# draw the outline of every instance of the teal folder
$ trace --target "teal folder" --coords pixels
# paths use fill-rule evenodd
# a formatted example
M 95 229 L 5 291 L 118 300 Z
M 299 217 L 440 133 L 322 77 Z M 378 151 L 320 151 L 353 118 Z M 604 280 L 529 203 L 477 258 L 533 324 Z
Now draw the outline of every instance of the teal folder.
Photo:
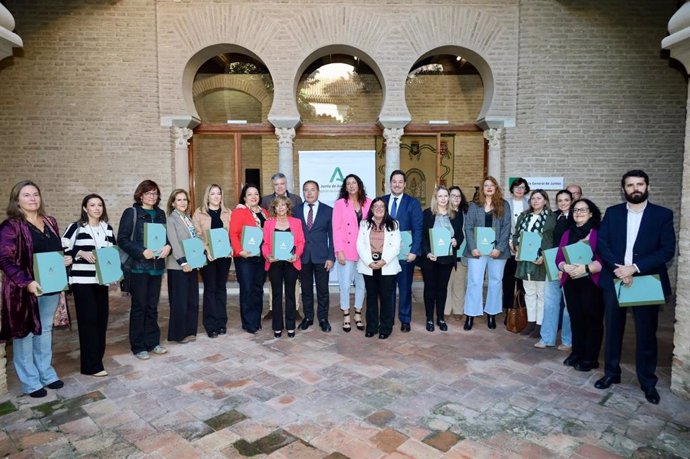
M 229 257 L 232 253 L 228 231 L 224 228 L 218 228 L 214 229 L 208 229 L 206 235 L 211 256 L 215 259 L 220 258 Z
M 432 255 L 437 257 L 442 256 L 447 256 L 452 253 L 451 234 L 449 230 L 441 227 L 429 229 L 430 242 Z
M 625 286 L 621 280 L 615 278 L 614 284 L 618 299 L 619 306 L 624 307 L 664 304 L 666 302 L 660 279 L 658 275 L 647 275 L 643 276 L 634 276 L 631 286 Z
M 110 246 L 95 250 L 95 256 L 96 260 L 95 264 L 98 282 L 101 285 L 107 285 L 118 282 L 123 279 L 123 273 L 121 265 L 119 250 L 115 247 Z
M 567 246 L 563 248 L 565 259 L 568 264 L 579 265 L 583 265 L 591 263 L 593 260 L 593 253 L 590 244 L 583 241 L 578 242 Z
M 200 238 L 195 237 L 182 240 L 183 249 L 187 262 L 191 268 L 196 269 L 201 268 L 206 265 L 207 258 L 204 249 L 203 243 Z
M 545 250 L 541 253 L 543 254 L 547 277 L 549 281 L 554 281 L 559 280 L 558 275 L 559 271 L 556 263 L 556 259 L 558 247 L 550 249 Z
M 475 227 L 474 232 L 476 244 L 477 248 L 482 255 L 488 255 L 495 247 L 495 241 L 496 237 L 494 229 L 491 227 Z
M 520 261 L 524 261 L 535 262 L 539 256 L 539 252 L 541 245 L 542 238 L 540 234 L 535 232 L 523 231 L 520 235 L 518 245 L 518 250 L 517 259 Z
M 144 223 L 144 246 L 158 256 L 166 243 L 167 237 L 165 225 L 157 223 Z
M 463 256 L 467 243 L 467 239 L 463 237 L 463 241 L 457 251 L 457 257 L 459 258 Z
M 272 257 L 277 260 L 290 260 L 295 254 L 294 238 L 291 232 L 274 231 L 272 237 Z
M 68 286 L 67 272 L 65 267 L 64 256 L 63 252 L 57 251 L 53 252 L 34 253 L 33 257 L 33 264 L 34 278 L 40 286 L 40 293 L 52 293 L 66 290 Z
M 263 232 L 262 228 L 254 226 L 243 226 L 241 237 L 241 242 L 243 250 L 251 254 L 251 256 L 259 256 L 261 253 L 260 249 L 263 238 Z
M 400 251 L 398 257 L 399 260 L 406 260 L 408 255 L 411 251 L 412 239 L 412 231 L 400 231 L 401 238 L 401 242 Z

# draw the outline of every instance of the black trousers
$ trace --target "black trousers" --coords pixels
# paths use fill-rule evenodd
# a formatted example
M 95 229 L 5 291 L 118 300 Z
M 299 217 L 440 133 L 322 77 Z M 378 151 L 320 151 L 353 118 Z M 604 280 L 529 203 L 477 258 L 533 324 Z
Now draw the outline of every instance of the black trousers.
M 434 312 L 436 312 L 436 316 L 438 321 L 444 320 L 444 312 L 447 296 L 448 285 L 453 267 L 453 264 L 443 264 L 426 259 L 421 264 L 424 287 L 423 294 L 426 313 L 426 320 L 433 322 Z
M 601 348 L 603 336 L 603 325 L 604 311 L 602 290 L 592 282 L 590 277 L 575 279 L 569 279 L 564 285 L 564 293 L 569 314 L 570 314 L 572 334 L 572 354 L 581 361 L 589 363 L 597 362 Z
M 145 273 L 130 273 L 131 282 L 130 286 L 131 300 L 129 335 L 131 349 L 134 354 L 144 351 L 150 351 L 160 344 L 160 329 L 157 322 L 158 318 L 157 310 L 159 301 L 162 278 L 162 275 L 152 275 Z
M 615 290 L 606 288 L 603 292 L 604 298 L 606 336 L 605 343 L 605 376 L 619 376 L 621 372 L 620 364 L 626 319 L 626 313 L 630 310 L 634 318 L 636 333 L 636 370 L 638 381 L 643 389 L 655 387 L 658 379 L 655 374 L 657 363 L 657 340 L 656 333 L 658 325 L 658 315 L 659 309 L 658 305 L 627 307 L 619 307 Z
M 263 304 L 263 287 L 266 277 L 263 258 L 257 256 L 245 258 L 238 257 L 235 261 L 236 270 L 240 291 L 239 297 L 240 303 L 240 313 L 242 328 L 251 332 L 255 332 L 261 328 L 261 323 Z
M 394 319 L 393 297 L 395 293 L 397 275 L 382 275 L 381 270 L 373 270 L 373 275 L 364 275 L 366 294 L 366 331 L 374 334 L 379 333 L 389 335 L 392 331 Z
M 194 270 L 190 272 L 169 269 L 167 278 L 170 309 L 169 325 L 167 337 L 168 341 L 180 341 L 189 336 L 196 335 L 198 326 L 199 297 L 197 272 Z
M 227 328 L 228 315 L 227 314 L 227 279 L 231 264 L 231 258 L 219 258 L 209 263 L 201 269 L 201 272 L 204 285 L 203 304 L 203 325 L 206 332 L 210 332 L 217 331 L 221 328 Z
M 80 347 L 80 370 L 82 374 L 91 375 L 104 370 L 103 361 L 106 344 L 106 335 L 109 311 L 108 287 L 96 284 L 72 284 L 71 287 L 74 297 L 78 328 Z
M 503 281 L 503 309 L 509 309 L 513 307 L 514 297 L 514 292 L 516 285 L 519 290 L 524 291 L 522 280 L 515 277 L 515 273 L 517 268 L 517 262 L 514 256 L 512 256 L 507 259 L 504 270 Z
M 295 290 L 296 282 L 299 276 L 299 272 L 292 263 L 283 260 L 271 263 L 268 274 L 272 290 L 272 327 L 274 331 L 282 331 L 284 327 L 288 330 L 295 330 L 296 305 Z M 285 292 L 285 318 L 283 318 L 283 287 Z
M 329 304 L 329 289 L 328 285 L 329 277 L 329 273 L 325 267 L 325 263 L 303 263 L 300 273 L 300 279 L 302 290 L 302 300 L 303 310 L 305 318 L 314 320 L 314 284 L 316 287 L 316 293 L 318 305 L 317 316 L 319 322 L 328 320 Z

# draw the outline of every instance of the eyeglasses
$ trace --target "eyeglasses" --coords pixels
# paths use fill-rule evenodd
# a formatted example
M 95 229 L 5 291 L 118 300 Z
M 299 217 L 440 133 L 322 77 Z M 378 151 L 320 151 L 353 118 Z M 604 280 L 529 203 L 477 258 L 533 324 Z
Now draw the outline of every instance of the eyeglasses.
M 520 185 L 522 186 L 518 186 L 514 187 L 514 190 L 520 190 L 524 191 L 526 188 L 527 187 Z
M 159 193 L 155 191 L 144 192 L 144 196 L 153 197 L 158 197 L 159 195 Z
M 584 214 L 588 212 L 589 212 L 589 208 L 587 207 L 583 208 L 574 208 L 573 210 L 573 214 Z

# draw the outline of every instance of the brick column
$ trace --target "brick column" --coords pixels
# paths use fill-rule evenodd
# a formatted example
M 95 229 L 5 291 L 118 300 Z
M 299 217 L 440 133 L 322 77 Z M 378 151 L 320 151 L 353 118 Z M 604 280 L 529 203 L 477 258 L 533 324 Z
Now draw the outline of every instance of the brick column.
M 383 133 L 386 142 L 385 159 L 385 173 L 384 177 L 385 189 L 385 193 L 390 193 L 390 183 L 389 178 L 392 172 L 400 168 L 400 142 L 404 132 L 403 128 L 395 127 L 397 128 L 384 128 Z
M 298 194 L 300 188 L 299 184 L 295 184 L 294 180 L 295 174 L 294 175 L 293 143 L 296 134 L 294 128 L 276 127 L 275 132 L 278 142 L 278 171 L 285 174 L 289 191 Z
M 690 265 L 689 261 L 690 237 L 690 196 L 687 192 L 690 188 L 690 127 L 686 116 L 686 133 L 684 151 L 684 161 L 681 200 L 681 207 L 679 241 L 679 255 L 677 261 L 678 271 L 676 289 L 675 323 L 671 389 L 674 393 L 686 399 L 690 399 Z M 670 35 L 663 39 L 662 47 L 671 51 L 671 56 L 679 61 L 684 65 L 686 72 L 690 69 L 690 3 L 685 3 L 669 21 L 669 29 Z M 686 108 L 690 111 L 690 99 Z
M 484 131 L 484 138 L 488 140 L 489 145 L 488 158 L 488 175 L 492 176 L 498 180 L 501 184 L 501 157 L 502 159 L 501 150 L 504 140 L 505 128 L 491 128 Z

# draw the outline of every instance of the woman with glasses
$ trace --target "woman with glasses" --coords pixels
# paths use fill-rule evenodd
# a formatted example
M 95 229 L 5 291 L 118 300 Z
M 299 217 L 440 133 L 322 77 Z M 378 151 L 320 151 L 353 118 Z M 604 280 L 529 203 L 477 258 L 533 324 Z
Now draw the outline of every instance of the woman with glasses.
M 464 304 L 466 291 L 467 277 L 467 261 L 462 259 L 462 253 L 459 246 L 456 256 L 457 260 L 455 269 L 451 271 L 451 276 L 448 285 L 447 299 L 445 306 L 444 315 L 448 316 L 452 315 L 458 322 L 464 313 Z M 453 210 L 462 214 L 464 221 L 469 205 L 465 196 L 460 187 L 456 186 L 449 187 L 450 197 L 450 203 Z M 463 238 L 464 236 L 464 227 L 463 229 Z
M 359 257 L 357 264 L 358 272 L 362 274 L 365 282 L 367 302 L 365 337 L 372 337 L 378 333 L 380 339 L 387 339 L 392 332 L 393 320 L 393 304 L 396 276 L 401 270 L 398 258 L 401 242 L 401 238 L 396 221 L 390 217 L 386 203 L 383 198 L 379 197 L 373 200 L 365 220 L 361 223 L 357 240 L 357 250 Z
M 338 199 L 334 203 L 332 224 L 333 228 L 333 245 L 338 263 L 337 269 L 340 292 L 340 307 L 343 313 L 343 331 L 350 332 L 351 328 L 350 311 L 350 288 L 354 279 L 355 289 L 354 307 L 355 311 L 355 324 L 359 330 L 364 330 L 361 314 L 365 291 L 364 279 L 361 273 L 357 272 L 357 262 L 359 258 L 356 247 L 360 222 L 366 218 L 372 201 L 367 197 L 363 182 L 357 175 L 349 174 L 343 182 Z
M 465 221 L 465 234 L 467 242 L 463 256 L 468 258 L 467 290 L 465 298 L 465 312 L 466 318 L 464 330 L 472 330 L 474 318 L 483 315 L 485 311 L 488 315 L 488 326 L 491 330 L 496 328 L 495 315 L 502 311 L 502 300 L 501 296 L 502 281 L 506 260 L 510 256 L 509 241 L 511 229 L 511 222 L 510 205 L 503 199 L 501 190 L 495 177 L 488 176 L 484 180 L 475 200 L 470 204 Z M 490 247 L 489 253 L 485 255 L 478 249 L 478 242 L 475 237 L 475 228 L 488 227 L 492 228 L 495 235 L 495 241 L 489 241 Z M 484 274 L 488 272 L 488 290 L 485 304 L 483 297 Z
M 570 225 L 561 238 L 556 261 L 559 270 L 563 272 L 561 280 L 571 321 L 572 335 L 572 353 L 563 361 L 564 365 L 573 366 L 576 370 L 586 372 L 599 367 L 598 358 L 603 337 L 603 324 L 604 310 L 602 292 L 598 285 L 602 264 L 597 252 L 598 229 L 601 223 L 601 212 L 593 202 L 587 199 L 580 199 L 573 202 L 569 219 Z M 586 264 L 568 264 L 565 259 L 563 248 L 581 241 L 587 241 L 595 255 L 592 261 Z
M 457 249 L 464 239 L 462 230 L 463 226 L 463 214 L 455 210 L 451 204 L 448 189 L 443 186 L 438 186 L 433 194 L 430 207 L 424 210 L 423 215 L 422 248 L 422 254 L 420 262 L 424 284 L 424 300 L 426 316 L 426 331 L 434 332 L 434 311 L 436 315 L 436 323 L 441 331 L 447 331 L 448 327 L 443 314 L 446 302 L 449 280 L 453 269 L 457 263 L 456 255 Z M 438 241 L 431 239 L 431 229 L 443 228 L 449 231 L 451 239 L 445 242 L 448 249 L 446 254 L 434 254 L 433 247 Z
M 530 335 L 535 338 L 539 337 L 544 314 L 544 295 L 546 272 L 542 251 L 552 247 L 553 235 L 556 219 L 550 208 L 549 198 L 546 191 L 539 189 L 532 192 L 529 202 L 529 208 L 518 217 L 512 243 L 519 258 L 519 241 L 524 232 L 538 233 L 541 237 L 541 246 L 535 259 L 519 259 L 515 275 L 518 279 L 522 279 L 525 292 L 525 302 L 528 319 L 528 325 L 520 334 L 525 335 Z
M 168 350 L 160 344 L 160 329 L 158 325 L 158 307 L 162 277 L 165 272 L 165 258 L 170 254 L 171 248 L 167 242 L 159 252 L 155 253 L 144 245 L 145 223 L 155 223 L 166 226 L 165 212 L 158 206 L 161 200 L 159 186 L 153 180 L 144 180 L 137 187 L 134 193 L 134 203 L 132 207 L 125 209 L 119 223 L 117 240 L 119 247 L 129 255 L 131 262 L 129 269 L 131 302 L 129 336 L 132 353 L 140 360 L 148 360 L 151 352 L 155 354 L 165 354 Z
M 517 262 L 515 256 L 515 248 L 512 242 L 518 217 L 525 211 L 529 209 L 529 203 L 528 196 L 531 190 L 527 181 L 521 177 L 517 177 L 510 185 L 511 199 L 508 201 L 510 205 L 511 223 L 510 256 L 507 258 L 503 276 L 503 308 L 512 308 L 514 299 L 515 289 L 524 290 L 522 280 L 515 276 L 517 266 Z

